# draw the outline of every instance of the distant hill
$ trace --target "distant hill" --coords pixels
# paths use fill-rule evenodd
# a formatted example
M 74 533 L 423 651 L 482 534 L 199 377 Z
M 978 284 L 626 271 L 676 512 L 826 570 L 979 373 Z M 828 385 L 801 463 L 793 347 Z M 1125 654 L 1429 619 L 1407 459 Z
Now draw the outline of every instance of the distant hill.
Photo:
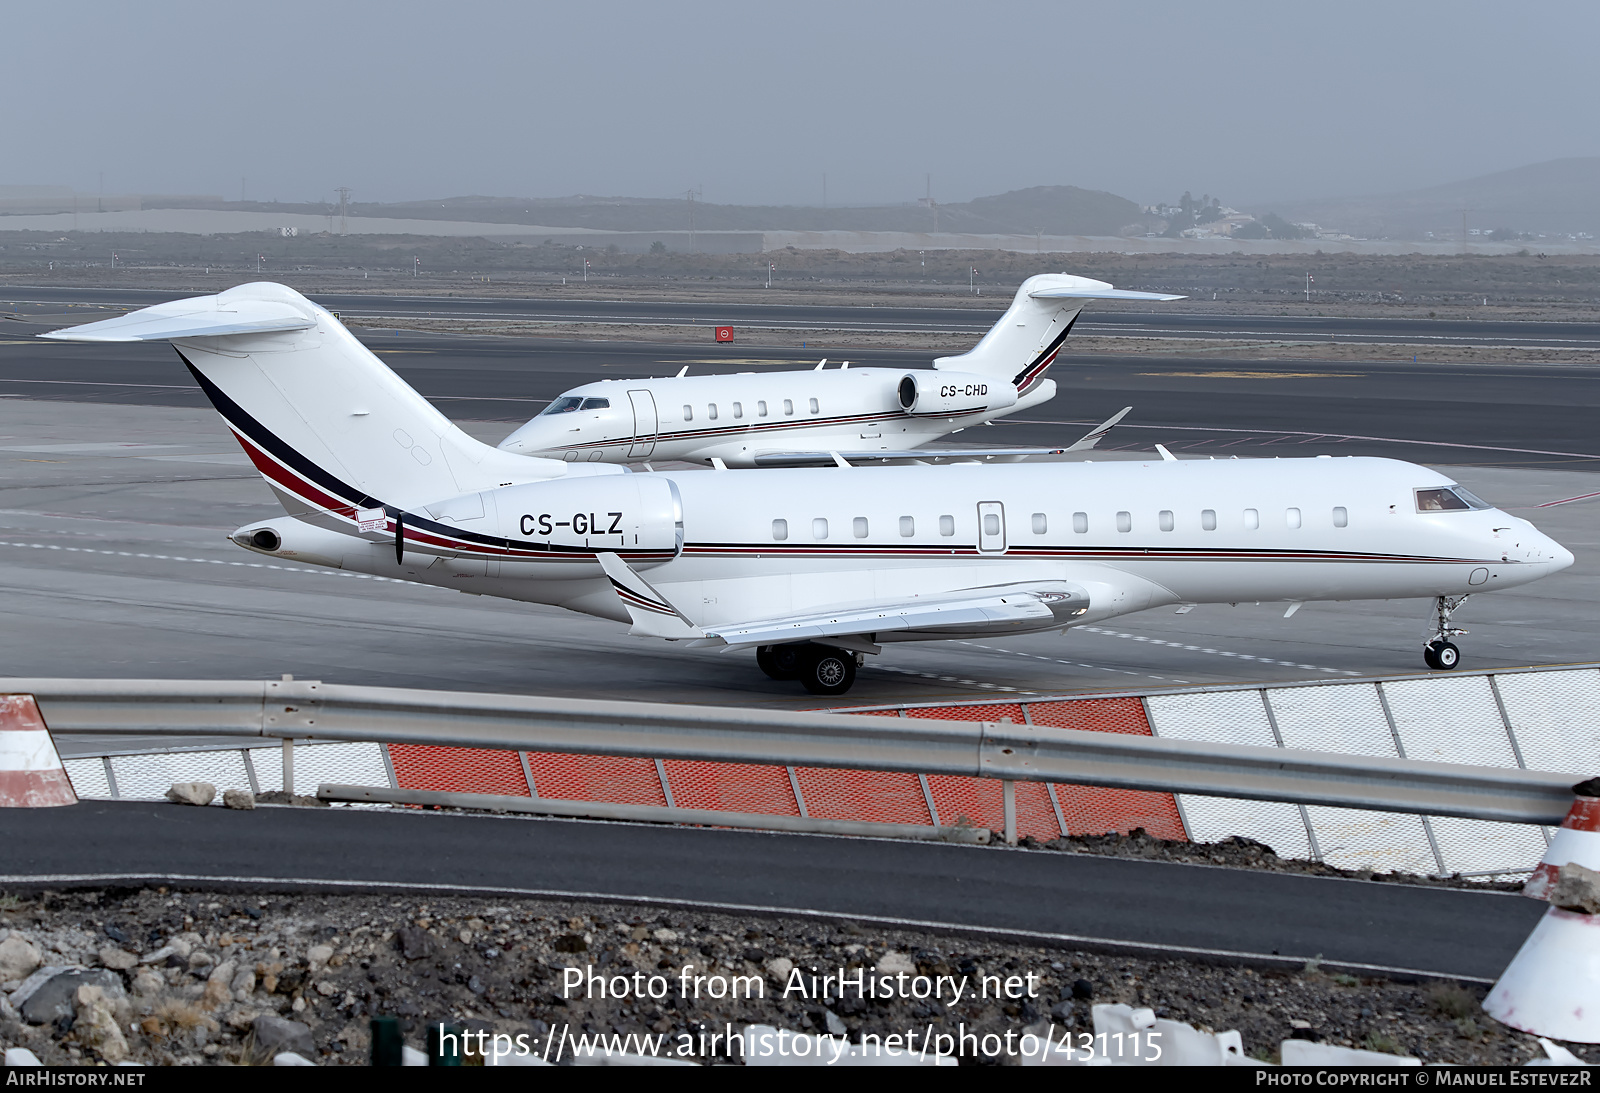
M 1433 187 L 1394 194 L 1309 201 L 1262 203 L 1259 207 L 1298 222 L 1314 222 L 1323 227 L 1364 237 L 1423 238 L 1428 231 L 1452 240 L 1461 237 L 1463 208 L 1469 229 L 1558 234 L 1585 232 L 1600 235 L 1600 157 L 1559 159 Z
M 590 228 L 612 231 L 681 231 L 693 227 L 698 230 L 759 231 L 880 231 L 1002 234 L 1115 235 L 1144 219 L 1139 205 L 1113 194 L 1070 186 L 1040 186 L 933 208 L 922 204 L 829 208 L 801 206 L 752 206 L 719 204 L 675 199 L 580 196 L 549 199 L 472 196 L 397 203 L 351 203 L 350 215 Z M 227 203 L 216 206 L 261 211 L 303 211 L 325 214 L 327 207 Z M 147 207 L 164 207 L 160 199 L 147 203 Z

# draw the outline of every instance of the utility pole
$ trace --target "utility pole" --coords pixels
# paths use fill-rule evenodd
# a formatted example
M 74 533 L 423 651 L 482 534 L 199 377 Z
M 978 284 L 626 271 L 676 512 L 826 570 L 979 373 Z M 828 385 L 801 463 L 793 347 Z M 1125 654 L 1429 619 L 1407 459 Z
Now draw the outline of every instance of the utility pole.
M 418 272 L 420 261 L 419 257 L 414 255 L 414 266 L 413 273 L 414 279 L 418 276 Z
M 975 267 L 969 267 L 969 288 L 973 291 L 973 295 L 977 295 L 977 291 L 975 283 L 975 278 L 977 271 Z
M 1312 282 L 1312 275 L 1307 270 L 1305 281 L 1305 300 L 1308 305 L 1309 303 L 1309 297 L 1310 285 Z
M 769 290 L 772 288 L 773 273 L 775 269 L 775 262 L 769 260 L 768 267 L 768 276 L 766 286 Z
M 587 283 L 587 274 L 590 265 L 590 261 L 586 256 L 583 261 L 583 282 Z
M 347 229 L 348 196 L 351 192 L 351 188 L 342 186 L 335 189 L 340 198 L 340 235 L 345 236 Z
M 691 237 L 691 254 L 697 251 L 694 219 L 694 204 L 697 197 L 697 192 L 694 188 L 685 192 L 688 205 L 688 218 Z M 703 187 L 700 192 L 703 193 Z

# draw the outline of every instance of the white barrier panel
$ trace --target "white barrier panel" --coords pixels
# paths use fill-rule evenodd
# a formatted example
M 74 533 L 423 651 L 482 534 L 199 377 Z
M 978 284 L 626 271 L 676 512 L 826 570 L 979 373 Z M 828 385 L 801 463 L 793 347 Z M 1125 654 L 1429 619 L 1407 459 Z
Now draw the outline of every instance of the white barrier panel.
M 113 756 L 110 761 L 119 799 L 161 799 L 173 784 L 183 782 L 207 782 L 221 790 L 229 788 L 249 789 L 250 783 L 240 750 L 182 752 Z
M 104 771 L 107 760 L 99 757 L 66 760 L 63 764 L 79 798 L 161 800 L 174 782 L 207 781 L 221 790 L 235 788 L 261 793 L 282 790 L 282 747 L 274 746 L 114 756 L 109 758 L 115 782 L 114 788 Z M 296 793 L 311 795 L 324 783 L 394 788 L 382 744 L 374 743 L 297 744 L 293 749 Z
M 327 783 L 394 788 L 384 757 L 383 745 L 372 743 L 332 743 L 307 745 L 297 744 L 293 749 L 295 792 L 304 795 L 314 795 L 318 786 Z M 250 748 L 250 752 L 261 792 L 282 790 L 281 747 Z
M 1600 702 L 1600 671 L 1592 668 L 1497 675 L 1496 682 L 1525 766 L 1530 770 L 1600 772 Z
M 1488 676 L 1397 681 L 1380 685 L 1406 758 L 1459 764 L 1513 768 L 1520 766 Z M 1482 873 L 1494 870 L 1521 871 L 1545 852 L 1546 838 L 1537 827 L 1436 817 L 1429 820 L 1444 872 Z
M 1145 702 L 1154 735 L 1170 739 L 1223 742 L 1262 747 L 1279 746 L 1258 691 L 1237 691 L 1150 696 Z M 1312 857 L 1304 814 L 1297 805 L 1185 794 L 1178 797 L 1181 814 L 1191 839 L 1209 843 L 1237 835 L 1263 842 L 1283 857 Z
M 1364 683 L 1316 687 L 1273 688 L 1265 692 L 1286 748 L 1383 757 L 1397 757 L 1397 749 L 1375 685 Z M 1423 819 L 1414 816 L 1312 805 L 1306 811 L 1323 860 L 1342 868 L 1431 874 L 1440 870 Z

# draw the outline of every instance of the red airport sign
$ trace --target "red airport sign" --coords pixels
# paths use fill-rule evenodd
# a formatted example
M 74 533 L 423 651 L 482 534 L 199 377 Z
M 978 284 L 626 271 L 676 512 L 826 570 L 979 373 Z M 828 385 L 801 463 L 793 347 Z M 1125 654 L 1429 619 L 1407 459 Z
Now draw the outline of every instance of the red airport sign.
M 733 328 L 730 326 L 717 326 L 715 329 L 715 340 L 718 342 L 732 342 L 734 337 Z

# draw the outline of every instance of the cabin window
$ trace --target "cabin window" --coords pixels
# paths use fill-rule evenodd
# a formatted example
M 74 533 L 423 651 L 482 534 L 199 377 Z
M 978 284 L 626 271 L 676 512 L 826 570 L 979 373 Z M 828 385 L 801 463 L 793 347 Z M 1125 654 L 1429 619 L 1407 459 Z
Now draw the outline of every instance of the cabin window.
M 983 520 L 983 532 L 985 536 L 998 536 L 1001 532 L 1000 518 L 998 514 L 994 513 L 985 513 L 982 518 Z
M 718 408 L 716 404 L 709 404 L 708 409 L 708 418 L 713 421 L 718 419 Z
M 1291 507 L 1286 510 L 1286 522 L 1288 527 L 1292 529 L 1297 529 L 1301 527 L 1302 523 L 1302 519 L 1301 510 L 1297 507 Z
M 775 540 L 786 540 L 788 537 L 788 527 L 786 519 L 774 519 L 772 522 L 772 538 Z
M 1123 533 L 1131 532 L 1131 514 L 1127 511 L 1119 511 L 1116 515 L 1116 525 L 1118 532 Z
M 584 399 L 581 408 L 583 410 L 587 410 L 606 409 L 610 407 L 610 402 L 608 398 L 589 397 Z
M 1046 514 L 1042 513 L 1034 513 L 1031 518 L 1032 526 L 1032 532 L 1037 535 L 1042 535 L 1047 533 L 1048 527 Z
M 939 519 L 939 532 L 941 536 L 949 537 L 955 535 L 955 524 L 953 516 L 949 515 L 941 515 Z
M 1166 532 L 1170 532 L 1174 530 L 1175 523 L 1173 511 L 1169 510 L 1161 510 L 1158 514 L 1158 525 L 1161 531 Z
M 792 415 L 794 412 L 792 400 L 786 399 L 783 402 L 783 411 L 785 415 Z
M 899 532 L 902 537 L 913 537 L 915 534 L 915 522 L 912 516 L 903 516 L 899 518 Z
M 766 417 L 768 413 L 767 403 L 763 400 L 758 400 L 757 405 L 757 417 Z
M 1089 527 L 1089 522 L 1087 513 L 1083 512 L 1074 512 L 1072 519 L 1074 532 L 1078 534 L 1087 534 Z
M 683 407 L 683 421 L 693 421 L 693 410 L 691 405 L 685 404 Z
M 1340 528 L 1345 528 L 1348 524 L 1348 513 L 1346 507 L 1341 506 L 1333 508 L 1332 512 L 1333 526 Z
M 742 403 L 737 401 L 732 403 L 733 418 L 740 419 L 743 417 Z
M 1251 508 L 1246 508 L 1243 513 L 1243 520 L 1245 528 L 1251 530 L 1259 529 L 1259 513 L 1257 509 Z
M 863 517 L 855 517 L 852 522 L 852 529 L 854 537 L 861 539 L 868 537 L 869 531 L 869 526 L 867 518 Z
M 813 521 L 813 535 L 814 539 L 820 540 L 828 538 L 829 532 L 828 520 L 825 518 L 815 518 Z
M 819 413 L 820 409 L 819 402 L 817 398 L 811 398 L 809 401 L 809 409 L 810 413 L 815 414 Z
M 1216 510 L 1206 509 L 1201 512 L 1201 525 L 1203 530 L 1210 531 L 1216 530 L 1217 524 Z
M 576 396 L 563 396 L 553 401 L 541 412 L 541 416 L 559 414 L 578 410 L 582 406 L 583 398 Z

